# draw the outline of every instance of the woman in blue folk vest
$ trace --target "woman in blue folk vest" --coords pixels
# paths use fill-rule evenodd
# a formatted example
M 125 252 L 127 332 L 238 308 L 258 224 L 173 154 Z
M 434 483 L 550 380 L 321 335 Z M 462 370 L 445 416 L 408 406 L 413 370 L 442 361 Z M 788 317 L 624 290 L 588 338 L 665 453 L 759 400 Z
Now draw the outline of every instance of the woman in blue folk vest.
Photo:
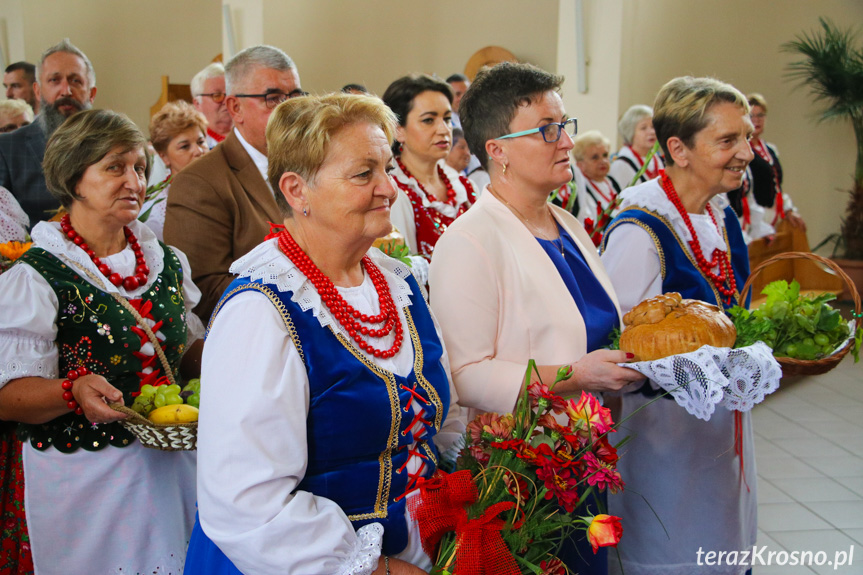
M 604 239 L 602 258 L 625 312 L 644 299 L 672 291 L 725 308 L 739 303 L 739 292 L 749 273 L 747 249 L 735 214 L 724 194 L 739 187 L 753 154 L 748 142 L 753 130 L 746 98 L 733 87 L 713 79 L 684 77 L 669 81 L 658 93 L 653 121 L 667 164 L 657 179 L 623 191 L 621 211 L 612 222 Z M 756 506 L 754 452 L 749 412 L 737 418 L 730 410 L 717 410 L 709 421 L 698 420 L 673 401 L 662 399 L 644 408 L 624 425 L 633 437 L 617 468 L 627 482 L 627 493 L 609 497 L 610 512 L 623 518 L 627 533 L 619 547 L 626 574 L 742 573 L 746 568 L 698 566 L 698 550 L 741 551 L 753 547 L 756 536 Z M 622 416 L 626 417 L 650 401 L 649 393 L 631 393 L 623 395 Z
M 199 443 L 199 519 L 192 536 L 186 566 L 186 574 L 286 573 L 301 574 L 343 573 L 364 574 L 425 573 L 431 566 L 406 507 L 419 482 L 432 475 L 446 450 L 463 433 L 445 349 L 421 289 L 407 268 L 371 246 L 375 239 L 391 232 L 390 209 L 398 194 L 388 174 L 394 164 L 391 147 L 397 120 L 378 98 L 335 94 L 289 100 L 274 112 L 267 129 L 270 180 L 285 218 L 285 226 L 231 267 L 238 278 L 228 287 L 212 317 L 205 349 Z

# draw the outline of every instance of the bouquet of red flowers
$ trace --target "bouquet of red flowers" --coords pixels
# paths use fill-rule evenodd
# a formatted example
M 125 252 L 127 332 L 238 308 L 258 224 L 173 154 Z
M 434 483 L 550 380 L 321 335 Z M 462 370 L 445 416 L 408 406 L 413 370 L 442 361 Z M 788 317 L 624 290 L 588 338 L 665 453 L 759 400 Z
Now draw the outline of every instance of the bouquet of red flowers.
M 609 410 L 601 406 L 593 396 L 583 392 L 580 398 L 565 400 L 553 393 L 553 386 L 571 375 L 568 366 L 560 370 L 552 387 L 530 380 L 536 365 L 531 360 L 526 373 L 523 391 L 512 414 L 485 413 L 468 425 L 466 444 L 457 461 L 457 471 L 451 474 L 440 472 L 420 486 L 420 495 L 411 501 L 411 513 L 418 523 L 425 551 L 437 562 L 433 573 L 467 575 L 475 574 L 516 575 L 520 574 L 565 575 L 567 569 L 556 556 L 563 540 L 578 530 L 585 532 L 595 554 L 601 546 L 616 546 L 622 534 L 620 519 L 604 514 L 586 517 L 572 514 L 579 503 L 607 488 L 613 493 L 623 489 L 624 483 L 616 469 L 617 451 L 609 442 L 608 433 L 615 431 Z

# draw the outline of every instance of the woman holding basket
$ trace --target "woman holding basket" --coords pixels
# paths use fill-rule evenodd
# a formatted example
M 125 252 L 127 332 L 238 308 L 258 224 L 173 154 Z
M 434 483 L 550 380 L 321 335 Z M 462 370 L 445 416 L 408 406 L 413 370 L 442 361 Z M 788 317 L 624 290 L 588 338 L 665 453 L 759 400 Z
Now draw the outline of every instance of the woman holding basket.
M 190 377 L 198 369 L 203 327 L 191 311 L 201 294 L 191 281 L 186 256 L 161 244 L 147 227 L 136 220 L 143 201 L 149 166 L 143 133 L 126 117 L 111 111 L 91 111 L 78 113 L 58 129 L 47 144 L 43 167 L 48 186 L 68 212 L 59 223 L 42 222 L 32 230 L 33 246 L 0 281 L 0 419 L 19 422 L 18 433 L 22 441 L 25 505 L 20 505 L 18 538 L 26 542 L 28 532 L 35 573 L 180 573 L 193 523 L 196 467 L 194 451 L 166 452 L 145 448 L 117 422 L 126 416 L 108 407 L 108 402 L 129 404 L 141 385 L 177 378 L 181 365 Z

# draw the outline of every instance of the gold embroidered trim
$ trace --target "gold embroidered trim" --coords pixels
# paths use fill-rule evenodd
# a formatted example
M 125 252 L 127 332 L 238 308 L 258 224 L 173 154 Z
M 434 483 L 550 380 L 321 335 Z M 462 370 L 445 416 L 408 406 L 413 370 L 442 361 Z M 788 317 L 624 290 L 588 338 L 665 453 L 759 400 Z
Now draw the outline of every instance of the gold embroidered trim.
M 660 260 L 661 276 L 664 281 L 666 273 L 666 266 L 664 252 L 661 246 L 660 240 L 653 230 L 646 224 L 635 218 L 621 218 L 611 227 L 607 231 L 603 240 L 603 252 L 605 247 L 605 242 L 612 230 L 622 223 L 632 223 L 642 228 L 652 239 L 655 245 Z
M 722 297 L 711 280 L 700 267 L 688 248 L 683 242 L 674 229 L 671 223 L 664 217 L 656 213 L 641 207 L 630 207 L 627 211 L 631 209 L 645 213 L 654 217 L 667 227 L 692 265 L 699 273 L 710 287 L 714 295 L 716 305 L 721 309 L 723 308 Z M 664 256 L 658 238 L 647 225 L 639 220 L 630 218 L 623 218 L 619 222 L 629 222 L 638 225 L 647 231 L 653 239 L 660 254 L 663 280 L 665 276 Z M 727 233 L 727 227 L 723 225 L 723 238 L 725 242 L 726 253 L 731 254 L 730 244 Z M 735 298 L 739 303 L 739 289 L 735 294 Z
M 424 359 L 424 355 L 419 337 L 412 319 L 412 315 L 408 308 L 404 308 L 405 316 L 414 350 L 415 359 L 414 362 L 414 372 L 417 377 L 418 384 L 425 390 L 436 409 L 435 424 L 436 431 L 440 431 L 442 425 L 443 415 L 442 402 L 436 390 L 423 375 Z
M 290 336 L 304 365 L 306 362 L 299 337 L 286 306 L 274 291 L 268 287 L 260 284 L 253 283 L 249 283 L 236 287 L 222 297 L 214 310 L 208 323 L 206 335 L 208 335 L 214 321 L 222 306 L 228 301 L 230 297 L 240 292 L 252 290 L 260 292 L 267 297 L 276 308 L 280 314 Z
M 391 490 L 392 476 L 392 453 L 398 446 L 398 433 L 401 423 L 400 403 L 398 398 L 397 383 L 394 375 L 373 363 L 367 358 L 342 334 L 336 332 L 331 324 L 329 328 L 341 344 L 357 359 L 376 375 L 383 380 L 386 386 L 391 410 L 391 424 L 387 448 L 378 456 L 379 466 L 379 473 L 378 490 L 373 512 L 371 513 L 347 516 L 351 521 L 373 518 L 387 518 L 387 504 Z

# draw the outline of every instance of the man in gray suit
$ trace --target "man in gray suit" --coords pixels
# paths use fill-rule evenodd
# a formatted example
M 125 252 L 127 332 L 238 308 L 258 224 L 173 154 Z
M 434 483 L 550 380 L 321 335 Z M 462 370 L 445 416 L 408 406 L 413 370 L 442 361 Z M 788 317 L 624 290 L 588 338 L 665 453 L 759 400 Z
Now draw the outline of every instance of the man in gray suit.
M 297 70 L 292 60 L 280 49 L 269 46 L 255 46 L 239 52 L 225 65 L 226 104 L 233 121 L 233 129 L 222 143 L 178 173 L 171 183 L 168 199 L 164 233 L 164 242 L 180 249 L 188 256 L 193 280 L 202 292 L 202 299 L 194 311 L 206 322 L 223 292 L 234 278 L 229 272 L 230 265 L 262 241 L 269 231 L 269 222 L 280 223 L 282 218 L 273 193 L 267 182 L 267 161 L 266 124 L 273 109 L 287 98 L 303 95 Z
M 10 191 L 30 219 L 31 226 L 42 220 L 50 219 L 52 210 L 59 208 L 59 202 L 48 192 L 41 166 L 47 141 L 56 129 L 70 116 L 79 111 L 91 108 L 96 93 L 95 74 L 92 64 L 83 52 L 65 39 L 44 51 L 37 70 L 38 82 L 35 86 L 41 103 L 41 110 L 33 123 L 8 134 L 0 135 L 0 185 Z

